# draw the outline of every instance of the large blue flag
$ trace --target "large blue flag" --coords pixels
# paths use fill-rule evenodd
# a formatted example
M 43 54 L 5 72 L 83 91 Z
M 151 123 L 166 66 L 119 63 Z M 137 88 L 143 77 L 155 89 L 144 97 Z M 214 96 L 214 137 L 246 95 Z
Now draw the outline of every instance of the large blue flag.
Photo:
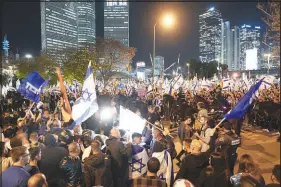
M 86 74 L 83 86 L 81 97 L 76 100 L 73 106 L 72 111 L 72 117 L 75 122 L 75 124 L 78 124 L 83 122 L 93 115 L 99 108 L 98 106 L 96 93 L 95 88 L 95 83 L 93 78 L 93 74 L 91 64 L 91 62 L 89 62 L 88 68 Z
M 40 95 L 43 91 L 43 90 L 47 85 L 49 83 L 49 79 L 46 80 L 46 81 L 40 76 L 38 72 L 33 72 L 29 73 L 19 86 L 18 91 L 20 93 L 25 97 L 37 103 L 40 101 Z
M 255 96 L 256 90 L 257 92 L 259 88 L 262 83 L 264 78 L 259 81 L 259 82 L 252 86 L 248 92 L 244 95 L 232 110 L 231 110 L 224 116 L 225 120 L 234 119 L 241 119 L 244 115 L 248 107 L 252 102 Z

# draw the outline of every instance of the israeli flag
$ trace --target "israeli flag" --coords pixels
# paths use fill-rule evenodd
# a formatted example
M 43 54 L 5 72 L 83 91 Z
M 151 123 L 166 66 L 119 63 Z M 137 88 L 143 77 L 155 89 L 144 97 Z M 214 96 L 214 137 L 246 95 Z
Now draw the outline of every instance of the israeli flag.
M 133 179 L 137 178 L 145 174 L 147 170 L 147 165 L 146 167 L 148 160 L 148 156 L 146 151 L 145 148 L 142 147 L 138 145 L 132 145 L 132 156 L 128 159 L 129 167 L 129 176 L 132 180 Z
M 235 107 L 226 114 L 225 113 L 224 119 L 228 120 L 231 119 L 241 119 L 244 115 L 248 107 L 252 102 L 255 96 L 255 94 L 258 90 L 261 85 L 264 78 L 257 83 L 258 84 L 253 85 L 250 89 L 241 99 L 235 106 Z
M 163 181 L 167 183 L 167 186 L 170 186 L 171 184 L 173 170 L 172 167 L 172 161 L 169 152 L 166 150 L 165 150 L 161 152 L 154 152 L 152 155 L 152 157 L 156 157 L 159 160 L 160 164 L 160 168 L 158 172 L 157 171 L 157 176 Z
M 153 89 L 152 91 L 152 85 L 149 85 L 147 90 L 146 95 L 150 95 L 148 94 L 152 93 Z
M 83 122 L 93 115 L 99 108 L 98 106 L 96 93 L 95 88 L 95 83 L 93 78 L 93 74 L 91 65 L 91 61 L 90 60 L 88 67 L 85 78 L 81 95 L 81 97 L 76 100 L 73 106 L 72 111 L 72 117 L 75 122 L 75 124 L 79 124 Z

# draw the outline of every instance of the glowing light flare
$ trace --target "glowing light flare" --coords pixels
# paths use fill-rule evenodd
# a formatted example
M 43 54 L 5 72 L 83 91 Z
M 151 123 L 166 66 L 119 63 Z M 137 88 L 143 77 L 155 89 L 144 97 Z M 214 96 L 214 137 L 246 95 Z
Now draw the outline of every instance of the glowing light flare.
M 26 53 L 25 58 L 29 58 L 28 59 L 32 58 L 32 55 L 31 54 L 27 54 Z
M 110 119 L 112 119 L 112 113 L 113 115 L 112 110 L 109 106 L 108 108 L 106 108 L 102 109 L 101 113 L 100 114 L 100 118 L 102 121 L 106 121 Z
M 175 20 L 173 15 L 171 14 L 166 14 L 163 18 L 163 22 L 162 22 L 165 27 L 172 27 L 170 26 L 174 25 Z

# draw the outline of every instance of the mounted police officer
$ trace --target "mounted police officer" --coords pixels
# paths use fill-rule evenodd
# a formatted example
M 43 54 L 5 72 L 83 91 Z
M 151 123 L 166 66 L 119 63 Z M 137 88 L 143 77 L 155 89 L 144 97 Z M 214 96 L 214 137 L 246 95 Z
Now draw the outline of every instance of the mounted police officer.
M 232 125 L 229 121 L 225 121 L 223 124 L 223 132 L 216 141 L 215 143 L 216 149 L 217 151 L 222 153 L 226 160 L 226 166 L 229 170 L 230 171 L 230 175 L 233 175 L 234 166 L 237 158 L 237 152 L 236 154 L 237 149 L 240 144 L 240 139 L 232 130 Z

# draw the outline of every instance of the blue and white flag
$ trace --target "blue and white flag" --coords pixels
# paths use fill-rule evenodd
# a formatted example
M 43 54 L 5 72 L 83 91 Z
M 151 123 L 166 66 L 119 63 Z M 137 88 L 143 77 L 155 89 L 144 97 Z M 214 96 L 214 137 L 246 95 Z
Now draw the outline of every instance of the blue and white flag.
M 138 145 L 132 145 L 132 155 L 129 159 L 128 161 L 129 165 L 129 176 L 132 180 L 133 179 L 137 178 L 145 174 L 147 170 L 147 165 L 146 167 L 148 160 L 148 156 L 146 151 L 145 148 L 142 147 Z
M 76 100 L 73 106 L 72 111 L 72 117 L 75 122 L 75 124 L 79 124 L 83 122 L 93 115 L 99 108 L 98 106 L 96 92 L 95 87 L 95 83 L 93 78 L 93 74 L 91 65 L 91 61 L 90 60 L 88 67 L 85 78 L 81 95 L 81 97 Z
M 147 96 L 151 93 L 153 92 L 152 87 L 152 85 L 149 85 L 147 90 L 146 95 Z
M 166 182 L 168 187 L 169 185 L 170 187 L 171 183 L 173 170 L 172 167 L 172 161 L 169 152 L 166 150 L 165 150 L 161 152 L 154 152 L 152 155 L 152 157 L 156 157 L 159 160 L 160 164 L 160 168 L 158 172 L 157 171 L 157 175 L 161 180 Z
M 40 101 L 40 95 L 45 87 L 46 87 L 49 81 L 49 79 L 45 81 L 39 74 L 38 72 L 33 72 L 29 73 L 19 86 L 18 91 L 20 93 L 25 97 L 37 103 Z
M 244 115 L 248 107 L 252 102 L 255 96 L 255 94 L 258 90 L 260 86 L 261 85 L 264 78 L 257 83 L 258 84 L 253 85 L 250 89 L 240 100 L 235 106 L 235 107 L 226 114 L 225 114 L 224 118 L 227 120 L 232 119 L 241 119 Z

